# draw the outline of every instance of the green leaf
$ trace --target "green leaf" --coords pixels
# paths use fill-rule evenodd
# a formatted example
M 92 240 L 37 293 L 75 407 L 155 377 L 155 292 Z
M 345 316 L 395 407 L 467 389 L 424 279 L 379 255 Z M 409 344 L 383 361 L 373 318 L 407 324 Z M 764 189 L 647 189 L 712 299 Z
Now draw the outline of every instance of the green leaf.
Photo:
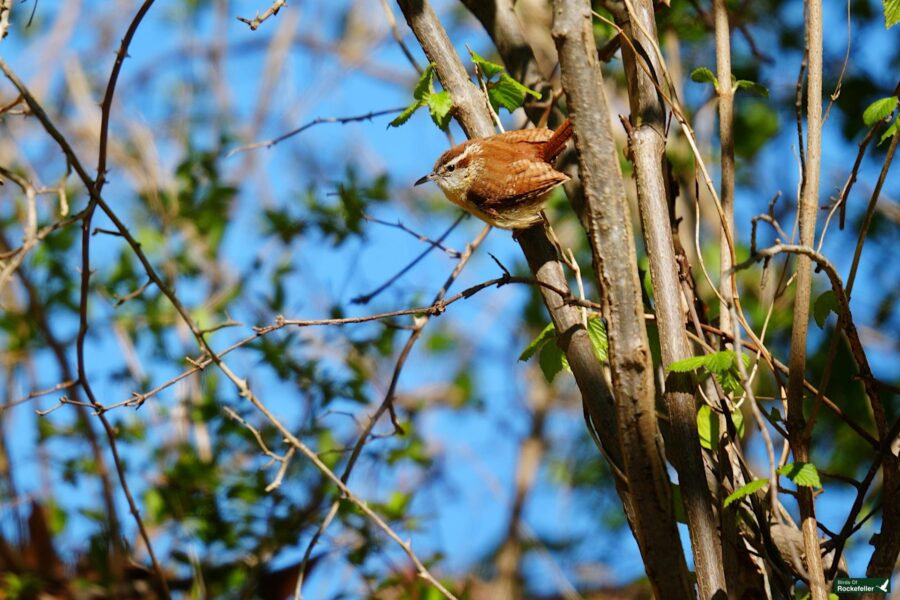
M 882 135 L 880 139 L 878 144 L 879 146 L 884 142 L 894 136 L 900 127 L 900 118 L 897 118 L 887 129 Z
M 428 105 L 436 124 L 439 120 L 435 118 L 435 111 L 430 100 L 431 97 L 434 93 L 433 79 L 434 67 L 430 63 L 420 77 L 413 91 L 413 95 L 414 101 L 399 115 L 388 124 L 388 127 L 398 127 L 406 123 L 415 111 L 424 106 Z
M 700 442 L 702 447 L 711 451 L 716 447 L 719 435 L 719 429 L 718 414 L 712 411 L 710 407 L 704 404 L 698 411 L 697 416 L 697 425 Z
M 526 94 L 531 95 L 536 98 L 540 99 L 540 94 L 523 85 L 505 73 L 502 73 L 498 81 L 488 85 L 488 95 L 493 106 L 497 110 L 501 107 L 506 108 L 510 113 L 518 108 L 524 103 Z
M 433 81 L 434 66 L 430 63 L 422 74 L 413 91 L 413 97 L 417 100 L 426 100 L 429 95 L 434 92 Z
M 863 120 L 866 126 L 870 127 L 879 121 L 883 120 L 893 112 L 897 104 L 898 96 L 889 96 L 877 100 L 870 104 L 864 111 L 863 116 Z
M 554 343 L 543 344 L 539 354 L 539 363 L 546 381 L 550 384 L 558 373 L 568 366 L 564 356 L 560 348 Z
M 724 507 L 727 507 L 735 501 L 750 495 L 763 488 L 769 483 L 769 479 L 762 479 L 754 480 L 737 489 L 724 500 Z
M 820 329 L 824 328 L 827 318 L 832 311 L 837 315 L 838 309 L 835 295 L 833 290 L 828 290 L 820 295 L 815 301 L 813 309 L 814 318 Z
M 705 67 L 698 67 L 691 72 L 691 78 L 694 82 L 701 83 L 711 83 L 715 89 L 718 89 L 718 82 L 716 77 L 710 69 Z
M 474 51 L 470 49 L 469 52 L 472 59 L 486 79 L 490 79 L 504 71 L 504 66 L 488 61 L 479 55 Z
M 883 6 L 885 18 L 885 25 L 886 29 L 890 29 L 894 25 L 900 22 L 900 0 L 883 0 Z
M 720 436 L 719 421 L 720 414 L 712 410 L 710 406 L 704 404 L 698 411 L 697 418 L 698 435 L 702 447 L 708 450 L 714 451 Z M 730 414 L 736 430 L 736 434 L 738 438 L 742 437 L 744 432 L 744 420 L 743 415 L 738 409 Z
M 748 80 L 738 80 L 734 82 L 734 89 L 739 90 L 743 89 L 751 93 L 768 98 L 769 90 L 764 86 L 756 82 Z
M 697 357 L 692 357 L 674 362 L 666 368 L 666 372 L 690 372 L 702 367 L 715 374 L 721 374 L 725 373 L 735 365 L 735 354 L 731 349 Z
M 551 322 L 531 341 L 519 357 L 518 361 L 528 361 L 537 351 L 541 349 L 544 344 L 555 338 L 555 328 L 552 322 Z
M 439 128 L 446 130 L 450 121 L 450 114 L 453 104 L 450 94 L 446 91 L 442 91 L 437 93 L 433 93 L 428 96 L 427 101 L 429 109 L 432 119 Z
M 398 127 L 407 122 L 414 112 L 426 104 L 420 100 L 416 100 L 387 125 L 390 127 Z
M 606 331 L 602 319 L 598 316 L 593 316 L 588 319 L 588 325 L 587 329 L 595 355 L 600 363 L 605 363 L 608 358 L 608 340 Z
M 716 352 L 705 356 L 705 361 L 703 366 L 711 372 L 717 374 L 726 374 L 735 364 L 735 353 L 730 350 Z
M 811 463 L 805 463 L 799 462 L 797 463 L 791 463 L 784 466 L 777 470 L 777 473 L 785 476 L 797 485 L 807 487 L 822 488 L 818 472 L 815 466 Z
M 692 357 L 674 362 L 666 368 L 666 372 L 677 372 L 681 373 L 694 371 L 699 368 L 705 365 L 705 356 L 701 356 L 699 357 Z

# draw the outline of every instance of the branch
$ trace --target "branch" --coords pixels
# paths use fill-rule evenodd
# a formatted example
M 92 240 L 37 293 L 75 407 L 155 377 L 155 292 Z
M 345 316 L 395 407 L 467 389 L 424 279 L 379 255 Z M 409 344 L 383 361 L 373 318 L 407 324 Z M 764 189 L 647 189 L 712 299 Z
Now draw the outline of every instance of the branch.
M 261 14 L 257 12 L 255 17 L 253 19 L 249 19 L 239 16 L 235 18 L 240 21 L 247 24 L 253 32 L 265 21 L 278 13 L 280 9 L 286 5 L 286 0 L 274 0 L 271 6 Z
M 671 193 L 665 168 L 666 111 L 652 75 L 662 71 L 656 53 L 647 50 L 657 45 L 653 3 L 648 0 L 632 0 L 627 6 L 630 12 L 620 25 L 634 44 L 624 46 L 622 51 L 631 115 L 627 131 L 635 173 L 637 195 L 644 241 L 649 258 L 662 363 L 666 365 L 694 356 L 686 335 L 678 264 L 676 258 L 668 203 Z M 711 598 L 724 593 L 726 585 L 722 554 L 722 542 L 719 536 L 696 424 L 695 387 L 689 374 L 670 373 L 664 380 L 664 395 L 670 421 L 669 456 L 677 470 L 689 529 L 700 597 Z M 651 72 L 646 74 L 638 65 L 638 54 L 643 52 Z M 728 205 L 723 195 L 723 207 L 726 217 L 724 227 L 731 228 Z M 729 235 L 721 235 L 723 254 L 728 254 Z M 730 294 L 724 296 L 723 313 L 731 306 Z M 730 291 L 731 283 L 726 277 L 720 284 Z M 610 249 L 608 256 L 620 256 Z M 687 298 L 690 305 L 694 298 Z
M 615 145 L 609 128 L 610 118 L 591 27 L 590 6 L 579 0 L 555 0 L 553 34 L 559 54 L 562 82 L 575 132 L 575 140 L 584 192 L 585 219 L 608 330 L 610 367 L 615 391 L 615 402 L 624 471 L 628 478 L 635 515 L 632 525 L 644 559 L 647 573 L 657 597 L 692 598 L 694 594 L 687 572 L 670 496 L 669 479 L 659 445 L 652 366 L 645 326 L 632 227 Z M 632 108 L 637 101 L 632 94 Z
M 270 148 L 283 141 L 301 133 L 310 128 L 319 124 L 332 123 L 344 124 L 352 122 L 369 121 L 375 117 L 398 113 L 403 111 L 405 107 L 371 111 L 365 114 L 361 115 L 346 117 L 319 117 L 314 119 L 295 129 L 269 140 L 265 140 L 246 144 L 237 147 L 229 151 L 225 155 L 225 159 L 240 153 L 264 147 Z

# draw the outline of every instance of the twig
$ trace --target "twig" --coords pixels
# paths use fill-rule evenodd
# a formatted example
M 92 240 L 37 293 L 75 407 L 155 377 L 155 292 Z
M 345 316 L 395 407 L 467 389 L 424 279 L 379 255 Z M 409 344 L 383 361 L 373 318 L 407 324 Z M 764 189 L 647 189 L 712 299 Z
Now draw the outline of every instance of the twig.
M 54 393 L 54 392 L 71 388 L 79 384 L 78 380 L 69 380 L 57 384 L 50 388 L 33 391 L 23 397 L 0 406 L 0 415 L 7 410 L 14 407 L 30 401 L 33 399 Z
M 341 476 L 342 481 L 347 482 L 352 471 L 375 425 L 385 411 L 390 411 L 395 430 L 401 430 L 393 411 L 393 403 L 396 387 L 407 358 L 429 320 L 425 318 L 417 321 L 396 361 L 389 386 L 380 405 L 372 415 L 357 440 Z M 438 312 L 433 314 L 440 314 L 453 299 L 445 301 L 443 297 L 466 265 L 473 254 L 491 230 L 491 226 L 485 226 L 464 251 L 453 271 L 437 294 L 432 304 Z M 336 515 L 339 504 L 335 502 L 307 546 L 301 565 L 295 590 L 295 599 L 300 600 L 304 573 L 316 543 Z M 456 295 L 463 298 L 471 288 Z
M 845 55 L 842 65 L 834 90 L 830 96 L 830 100 L 822 118 L 823 127 L 828 118 L 831 109 L 841 92 L 842 84 L 849 61 L 851 50 L 852 33 L 851 28 L 851 1 L 847 0 L 847 9 L 846 13 L 847 27 L 847 39 Z
M 236 147 L 225 154 L 226 159 L 239 153 L 263 147 L 269 148 L 312 127 L 320 124 L 331 123 L 346 124 L 346 123 L 370 120 L 376 117 L 402 112 L 406 107 L 394 108 L 374 111 L 361 115 L 346 117 L 318 117 L 293 130 L 272 139 L 251 143 Z
M 280 9 L 286 5 L 286 0 L 275 0 L 269 8 L 261 14 L 258 11 L 253 19 L 249 19 L 239 16 L 235 18 L 240 21 L 247 24 L 253 32 L 265 21 L 278 13 Z
M 351 303 L 356 304 L 367 304 L 382 292 L 387 289 L 410 270 L 425 258 L 434 248 L 439 246 L 449 235 L 463 219 L 468 213 L 462 212 L 457 218 L 445 231 L 436 242 L 424 250 L 385 282 L 374 290 L 366 294 L 361 295 L 351 299 Z
M 429 571 L 413 551 L 409 542 L 403 541 L 395 531 L 374 511 L 369 507 L 367 503 L 353 494 L 344 481 L 340 478 L 326 465 L 321 461 L 317 455 L 288 429 L 257 397 L 249 387 L 246 380 L 239 378 L 223 361 L 217 364 L 223 372 L 236 386 L 241 396 L 249 401 L 279 432 L 284 438 L 287 443 L 300 452 L 324 475 L 340 490 L 342 498 L 348 500 L 359 508 L 372 522 L 400 546 L 416 567 L 418 575 L 443 594 L 447 598 L 455 600 L 455 596 L 444 587 Z
M 106 433 L 121 487 L 148 553 L 157 579 L 165 597 L 170 597 L 167 580 L 153 548 L 150 538 L 130 489 L 118 450 L 115 430 L 101 410 L 102 406 L 96 399 L 86 373 L 85 345 L 88 329 L 88 314 L 89 282 L 91 273 L 90 252 L 90 226 L 95 209 L 99 204 L 106 176 L 109 124 L 117 81 L 131 42 L 143 19 L 155 1 L 145 0 L 136 13 L 123 37 L 112 68 L 101 105 L 101 116 L 97 170 L 97 175 L 89 189 L 91 196 L 82 225 L 82 265 L 79 310 L 79 329 L 76 344 L 77 366 L 79 382 L 88 400 L 98 411 L 97 415 Z
M 411 65 L 419 74 L 423 73 L 423 69 L 416 60 L 401 36 L 396 19 L 387 0 L 380 0 L 384 13 L 390 27 L 393 38 Z
M 462 255 L 460 252 L 428 237 L 414 231 L 399 221 L 395 223 L 389 222 L 372 216 L 367 214 L 363 213 L 363 218 L 367 221 L 398 229 L 407 233 L 419 240 L 436 247 L 446 253 L 452 258 L 458 258 Z

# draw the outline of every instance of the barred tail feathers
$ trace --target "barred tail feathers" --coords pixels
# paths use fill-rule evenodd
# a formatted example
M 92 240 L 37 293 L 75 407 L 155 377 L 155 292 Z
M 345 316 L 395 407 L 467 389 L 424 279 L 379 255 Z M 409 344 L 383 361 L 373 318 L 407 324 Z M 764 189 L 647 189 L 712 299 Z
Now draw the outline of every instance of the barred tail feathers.
M 573 128 L 570 120 L 567 117 L 556 129 L 548 141 L 544 144 L 543 151 L 544 158 L 547 162 L 551 162 L 562 152 L 573 133 Z

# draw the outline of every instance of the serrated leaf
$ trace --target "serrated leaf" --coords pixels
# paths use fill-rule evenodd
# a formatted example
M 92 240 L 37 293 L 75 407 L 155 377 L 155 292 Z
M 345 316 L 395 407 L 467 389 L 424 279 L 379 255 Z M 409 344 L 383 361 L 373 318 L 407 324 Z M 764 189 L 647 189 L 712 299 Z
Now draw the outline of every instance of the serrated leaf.
M 893 137 L 900 128 L 900 118 L 896 118 L 893 122 L 882 135 L 878 143 L 879 146 L 887 140 Z
M 814 318 L 820 329 L 824 328 L 827 318 L 832 311 L 837 315 L 838 309 L 835 295 L 833 290 L 828 290 L 820 295 L 815 301 L 813 309 Z
M 712 353 L 705 356 L 703 366 L 711 372 L 715 374 L 723 374 L 728 372 L 735 364 L 735 351 L 727 350 Z
M 424 100 L 434 91 L 433 82 L 433 76 L 434 68 L 432 64 L 429 64 L 418 80 L 413 92 L 413 97 L 417 100 Z
M 742 89 L 754 94 L 765 97 L 768 97 L 770 91 L 764 86 L 756 82 L 748 80 L 737 80 L 734 84 L 735 91 Z
M 588 325 L 587 329 L 595 355 L 600 363 L 605 363 L 608 358 L 608 337 L 601 317 L 592 317 L 588 319 Z
M 469 52 L 472 59 L 486 79 L 490 79 L 504 71 L 504 66 L 488 61 L 479 55 L 474 51 L 470 49 Z
M 870 127 L 879 121 L 883 120 L 893 112 L 896 107 L 898 99 L 897 96 L 889 96 L 877 100 L 871 103 L 864 111 L 863 116 L 863 120 L 866 126 Z
M 427 99 L 430 114 L 432 119 L 438 127 L 445 131 L 448 126 L 450 121 L 450 112 L 453 107 L 453 103 L 449 93 L 445 91 L 430 94 Z
M 822 487 L 817 469 L 814 464 L 798 462 L 799 463 L 790 463 L 778 469 L 777 473 L 785 476 L 794 483 L 799 486 L 819 488 Z
M 691 72 L 691 78 L 694 82 L 703 83 L 711 83 L 718 90 L 718 82 L 716 77 L 710 69 L 705 67 L 698 67 Z
M 541 349 L 539 355 L 539 364 L 546 381 L 550 384 L 557 374 L 568 366 L 567 365 L 565 358 L 560 348 L 554 343 L 546 343 Z
M 738 396 L 742 393 L 743 389 L 739 379 L 731 370 L 721 373 L 716 373 L 715 376 L 718 382 L 729 395 L 734 396 Z
M 754 480 L 737 489 L 724 500 L 724 507 L 727 507 L 735 501 L 750 495 L 763 488 L 769 483 L 769 479 L 762 479 Z
M 527 361 L 547 342 L 555 338 L 555 328 L 552 322 L 551 322 L 532 340 L 519 356 L 519 361 Z
M 885 28 L 889 29 L 900 21 L 900 0 L 883 0 L 883 6 L 885 18 Z
M 497 110 L 501 107 L 506 108 L 509 112 L 513 112 L 524 103 L 526 94 L 529 94 L 537 98 L 541 98 L 539 93 L 526 87 L 505 73 L 502 73 L 498 81 L 488 84 L 488 95 L 493 107 Z
M 673 363 L 666 367 L 666 372 L 678 372 L 680 373 L 691 372 L 705 365 L 705 356 L 700 356 L 698 357 L 692 357 L 680 360 Z
M 424 105 L 424 101 L 416 100 L 387 125 L 390 127 L 398 127 L 407 122 L 414 112 Z

